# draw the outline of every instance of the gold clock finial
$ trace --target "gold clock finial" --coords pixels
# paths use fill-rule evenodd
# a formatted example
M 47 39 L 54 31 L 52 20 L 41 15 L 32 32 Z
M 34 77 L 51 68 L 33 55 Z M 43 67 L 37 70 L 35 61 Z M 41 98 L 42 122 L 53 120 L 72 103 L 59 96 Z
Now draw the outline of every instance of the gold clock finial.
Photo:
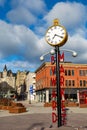
M 55 26 L 57 26 L 59 23 L 58 19 L 54 19 L 54 21 L 53 21 Z

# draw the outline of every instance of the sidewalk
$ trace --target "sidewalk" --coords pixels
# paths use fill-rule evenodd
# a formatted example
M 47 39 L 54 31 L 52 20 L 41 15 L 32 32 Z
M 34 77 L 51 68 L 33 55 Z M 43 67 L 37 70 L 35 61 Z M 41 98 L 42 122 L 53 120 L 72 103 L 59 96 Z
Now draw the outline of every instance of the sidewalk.
M 9 111 L 7 110 L 0 110 L 0 117 L 11 116 L 22 115 L 32 114 L 36 113 L 34 114 L 43 113 L 51 113 L 52 110 L 51 107 L 47 108 L 48 107 L 43 107 L 43 103 L 34 103 L 30 104 L 26 101 L 21 101 L 21 102 L 26 108 L 27 112 L 21 113 L 15 113 L 17 114 L 13 113 L 9 113 Z
M 29 104 L 28 101 L 20 101 L 26 108 L 27 112 L 17 114 L 11 113 L 10 114 L 8 110 L 0 110 L 0 117 L 10 116 L 17 115 L 24 115 L 28 114 L 41 113 L 52 113 L 52 108 L 50 107 L 44 107 L 44 103 L 33 103 Z M 67 107 L 66 110 L 67 108 L 67 113 L 70 114 L 78 113 L 83 114 L 87 114 L 87 108 L 72 107 Z
M 51 112 L 52 114 L 52 108 L 50 107 L 43 107 L 43 103 L 33 103 L 29 104 L 28 101 L 22 101 L 22 102 L 25 106 L 27 108 L 27 112 L 22 113 L 18 114 L 14 114 L 7 112 L 9 111 L 0 110 L 0 129 L 3 130 L 87 130 L 87 108 L 83 108 L 73 107 L 67 108 L 67 127 L 55 128 L 55 126 L 56 125 L 52 124 L 52 117 Z M 50 126 L 52 126 L 53 125 L 52 129 Z
M 21 103 L 23 103 L 25 107 L 29 109 L 29 108 L 36 107 L 36 108 L 39 107 L 45 109 L 42 111 L 44 114 L 44 110 L 48 109 L 49 114 L 51 111 L 52 113 L 52 108 L 50 107 L 44 107 L 44 103 L 42 102 L 37 102 L 36 104 L 36 102 L 29 104 L 29 102 L 27 101 L 21 101 Z M 83 108 L 75 107 L 66 107 L 68 113 L 87 113 L 87 108 Z M 39 110 L 39 112 L 40 112 L 40 111 Z

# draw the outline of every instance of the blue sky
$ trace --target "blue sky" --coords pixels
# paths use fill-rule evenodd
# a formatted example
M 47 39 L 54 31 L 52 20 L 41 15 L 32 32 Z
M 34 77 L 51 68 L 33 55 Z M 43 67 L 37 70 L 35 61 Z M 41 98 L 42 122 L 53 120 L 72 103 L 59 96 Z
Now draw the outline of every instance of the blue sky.
M 65 59 L 66 61 L 70 61 L 76 63 L 86 63 L 87 65 L 87 1 L 75 0 L 62 0 L 64 1 L 58 0 L 0 0 L 0 71 L 3 71 L 3 68 L 5 64 L 7 65 L 8 69 L 11 69 L 14 73 L 18 70 L 28 70 L 33 71 L 37 69 L 41 64 L 39 57 L 43 54 L 51 49 L 52 47 L 46 43 L 45 38 L 45 34 L 48 27 L 52 26 L 54 18 L 58 18 L 59 20 L 61 25 L 65 26 L 67 30 L 68 34 L 68 39 L 67 43 L 63 46 L 62 45 L 61 49 L 63 48 L 73 50 L 77 52 L 78 56 L 75 58 L 72 57 L 70 53 L 65 52 Z

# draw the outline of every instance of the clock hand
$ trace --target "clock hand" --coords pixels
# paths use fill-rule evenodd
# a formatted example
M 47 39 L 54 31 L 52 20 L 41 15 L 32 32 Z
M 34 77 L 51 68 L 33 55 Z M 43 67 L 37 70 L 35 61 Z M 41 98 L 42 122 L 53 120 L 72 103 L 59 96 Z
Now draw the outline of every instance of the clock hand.
M 56 38 L 54 37 L 58 35 L 56 34 L 55 34 L 52 39 Z
M 58 37 L 62 38 L 64 37 L 57 34 L 53 35 L 55 36 L 59 36 Z
M 57 36 L 61 38 L 62 38 L 64 37 L 57 34 L 55 34 L 52 39 L 56 38 L 54 37 Z
M 56 35 L 54 35 L 52 39 L 54 39 Z

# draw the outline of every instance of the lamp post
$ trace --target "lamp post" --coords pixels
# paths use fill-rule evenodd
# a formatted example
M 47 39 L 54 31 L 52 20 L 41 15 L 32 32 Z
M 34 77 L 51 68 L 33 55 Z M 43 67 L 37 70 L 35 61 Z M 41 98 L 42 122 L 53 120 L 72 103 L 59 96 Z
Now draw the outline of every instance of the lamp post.
M 56 83 L 57 97 L 57 106 L 58 120 L 58 125 L 57 123 L 58 127 L 62 126 L 62 124 L 61 121 L 62 123 L 61 119 L 62 121 L 61 112 L 61 94 L 60 81 L 60 60 L 59 59 L 60 51 L 65 51 L 68 52 L 72 53 L 72 56 L 75 57 L 77 56 L 77 52 L 73 51 L 74 50 L 64 49 L 60 49 L 59 51 L 59 47 L 57 45 L 54 50 L 53 48 L 51 51 L 44 54 L 40 57 L 40 60 L 43 61 L 45 56 L 49 54 L 53 55 L 54 53 L 55 55 L 56 69 Z
M 58 46 L 55 47 L 56 61 L 56 84 L 57 88 L 56 86 L 57 92 L 57 106 L 58 120 L 58 126 L 59 128 L 62 124 L 61 119 L 62 118 L 61 115 L 61 96 L 60 83 L 60 69 L 59 56 L 60 53 L 59 48 Z

